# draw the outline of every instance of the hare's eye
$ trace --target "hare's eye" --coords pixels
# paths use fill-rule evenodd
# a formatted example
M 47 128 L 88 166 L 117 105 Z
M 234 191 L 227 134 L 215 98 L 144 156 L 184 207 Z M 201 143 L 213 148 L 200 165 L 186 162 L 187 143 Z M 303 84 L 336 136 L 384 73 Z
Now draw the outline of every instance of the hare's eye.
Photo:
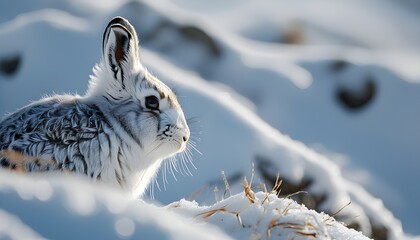
M 148 108 L 152 110 L 158 110 L 159 108 L 159 101 L 157 97 L 152 95 L 151 96 L 147 96 L 145 99 L 145 106 Z

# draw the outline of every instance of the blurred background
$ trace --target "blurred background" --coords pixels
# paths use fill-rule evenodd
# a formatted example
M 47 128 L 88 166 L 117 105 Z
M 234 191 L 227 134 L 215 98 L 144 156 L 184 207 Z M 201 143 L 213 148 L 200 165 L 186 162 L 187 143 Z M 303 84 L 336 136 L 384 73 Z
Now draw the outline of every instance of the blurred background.
M 258 1 L 254 0 L 209 1 L 181 0 L 140 1 L 48 0 L 28 1 L 0 1 L 0 116 L 4 115 L 48 94 L 66 92 L 84 94 L 92 67 L 101 56 L 100 42 L 103 28 L 111 17 L 118 15 L 128 18 L 137 29 L 142 48 L 157 54 L 175 66 L 202 78 L 237 100 L 280 132 L 326 156 L 339 166 L 345 178 L 362 186 L 374 196 L 382 200 L 384 204 L 401 222 L 405 231 L 413 235 L 420 235 L 420 209 L 417 204 L 420 200 L 420 161 L 420 2 L 413 0 L 315 0 Z M 223 134 L 230 134 L 225 128 Z

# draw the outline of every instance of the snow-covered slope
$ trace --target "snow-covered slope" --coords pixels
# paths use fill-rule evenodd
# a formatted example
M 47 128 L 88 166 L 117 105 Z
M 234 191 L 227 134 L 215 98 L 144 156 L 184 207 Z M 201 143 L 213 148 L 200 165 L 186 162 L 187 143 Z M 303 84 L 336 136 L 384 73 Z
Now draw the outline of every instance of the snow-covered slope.
M 231 239 L 215 227 L 194 221 L 191 217 L 183 218 L 160 207 L 140 201 L 128 201 L 128 196 L 121 192 L 101 186 L 95 186 L 84 179 L 61 175 L 45 177 L 35 176 L 21 176 L 0 170 L 0 219 L 1 223 L 0 230 L 0 239 L 132 239 Z
M 200 206 L 195 202 L 182 200 L 165 207 L 161 207 L 138 200 L 134 201 L 129 199 L 124 193 L 101 186 L 96 186 L 90 183 L 85 179 L 62 175 L 36 176 L 24 176 L 1 171 L 2 177 L 0 181 L 0 218 L 1 222 L 0 231 L 0 239 L 232 239 L 248 239 L 252 236 L 257 236 L 261 239 L 291 239 L 304 239 L 309 236 L 315 239 L 369 239 L 360 233 L 346 227 L 329 216 L 324 214 L 319 214 L 300 205 L 289 199 L 279 199 L 276 195 L 259 192 L 255 194 L 250 192 L 246 195 L 241 193 L 228 198 L 210 207 Z M 215 226 L 220 227 L 226 234 Z
M 126 4 L 109 1 L 99 4 L 94 1 L 43 1 L 22 7 L 23 1 L 17 1 L 9 4 L 1 3 L 0 10 L 5 12 L 0 30 L 0 101 L 0 114 L 16 109 L 41 96 L 55 92 L 84 92 L 92 66 L 100 58 L 100 45 L 103 28 L 112 16 L 121 15 L 129 19 L 138 29 L 143 50 L 142 60 L 153 72 L 174 87 L 188 117 L 195 117 L 191 122 L 195 142 L 202 155 L 194 153 L 194 166 L 177 165 L 175 175 L 179 181 L 161 182 L 171 176 L 160 177 L 159 184 L 164 191 L 155 193 L 155 199 L 166 204 L 184 197 L 208 204 L 214 203 L 215 187 L 219 189 L 219 200 L 223 194 L 224 185 L 220 171 L 224 171 L 233 193 L 241 193 L 243 176 L 249 175 L 254 161 L 256 188 L 264 183 L 269 189 L 277 173 L 285 180 L 282 193 L 287 194 L 302 190 L 308 191 L 293 197 L 317 210 L 332 213 L 351 203 L 335 216 L 368 234 L 380 234 L 391 239 L 402 239 L 404 235 L 400 223 L 387 208 L 359 185 L 361 183 L 383 199 L 396 215 L 404 218 L 404 223 L 414 234 L 418 217 L 409 201 L 414 200 L 420 195 L 416 190 L 400 187 L 409 182 L 417 182 L 416 170 L 418 166 L 414 160 L 419 156 L 418 125 L 420 114 L 411 102 L 418 102 L 418 72 L 410 65 L 404 64 L 411 55 L 414 63 L 418 60 L 416 53 L 377 52 L 349 47 L 300 47 L 267 43 L 244 38 L 249 36 L 235 25 L 241 22 L 238 6 L 230 8 L 238 11 L 238 18 L 226 19 L 226 28 L 222 28 L 216 21 L 210 21 L 214 15 L 203 18 L 189 10 L 178 9 L 169 3 L 150 1 L 146 3 L 130 2 Z M 347 111 L 334 96 L 339 91 L 364 87 L 371 74 L 377 91 L 373 101 L 359 111 Z M 318 142 L 324 146 L 316 148 L 321 154 L 279 132 L 284 132 L 314 148 Z M 353 168 L 365 168 L 367 172 L 349 171 Z M 220 82 L 227 85 L 208 83 L 202 79 Z M 342 173 L 337 163 L 345 165 L 346 170 Z M 193 177 L 180 175 L 189 175 L 186 167 L 190 167 Z M 390 177 L 393 182 L 383 181 Z

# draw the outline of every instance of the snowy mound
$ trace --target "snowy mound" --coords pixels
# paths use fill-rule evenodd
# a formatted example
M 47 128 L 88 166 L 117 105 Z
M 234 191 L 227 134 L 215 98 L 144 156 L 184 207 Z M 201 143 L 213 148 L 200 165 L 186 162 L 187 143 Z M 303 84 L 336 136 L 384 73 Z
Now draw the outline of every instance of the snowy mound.
M 48 177 L 32 176 L 23 176 L 1 171 L 0 186 L 0 219 L 2 223 L 0 234 L 1 239 L 148 239 L 231 239 L 212 225 L 217 225 L 236 239 L 246 239 L 250 236 L 259 236 L 263 239 L 276 236 L 276 239 L 289 239 L 293 236 L 304 238 L 310 236 L 316 239 L 368 239 L 360 233 L 346 228 L 331 217 L 311 211 L 289 199 L 280 199 L 276 196 L 260 192 L 252 195 L 239 194 L 228 198 L 210 207 L 201 207 L 196 203 L 182 200 L 167 207 L 160 207 L 140 201 L 131 201 L 122 193 L 103 187 L 94 185 L 83 179 L 67 176 L 52 175 Z M 168 208 L 183 215 L 183 217 L 168 210 Z
M 209 207 L 200 207 L 196 203 L 183 200 L 174 203 L 168 206 L 175 211 L 185 216 L 195 216 L 196 219 L 201 219 L 218 226 L 235 239 L 326 239 L 369 239 L 362 234 L 352 229 L 348 229 L 341 223 L 336 222 L 333 218 L 325 214 L 320 214 L 301 205 L 289 199 L 280 199 L 274 194 L 270 194 L 262 192 L 258 192 L 255 194 L 248 195 L 242 193 L 232 196 Z
M 190 218 L 183 218 L 160 207 L 140 201 L 129 201 L 127 195 L 104 187 L 94 185 L 83 179 L 67 176 L 52 175 L 48 177 L 32 176 L 23 176 L 1 171 L 0 186 L 0 220 L 3 224 L 0 228 L 0 239 L 119 239 L 123 238 L 140 239 L 229 239 L 226 235 L 212 226 L 194 223 Z

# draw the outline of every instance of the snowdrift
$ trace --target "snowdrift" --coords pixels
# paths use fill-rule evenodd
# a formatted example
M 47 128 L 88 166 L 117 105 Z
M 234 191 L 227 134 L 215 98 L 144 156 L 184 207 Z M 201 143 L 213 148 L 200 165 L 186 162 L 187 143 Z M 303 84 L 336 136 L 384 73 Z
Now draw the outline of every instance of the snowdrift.
M 23 176 L 1 171 L 0 188 L 1 219 L 0 239 L 162 239 L 233 239 L 247 239 L 253 236 L 263 239 L 289 239 L 293 237 L 297 239 L 304 239 L 309 236 L 318 239 L 368 239 L 359 232 L 347 228 L 330 217 L 324 214 L 319 214 L 300 205 L 289 199 L 279 199 L 276 195 L 261 192 L 247 196 L 243 193 L 232 196 L 210 207 L 200 206 L 195 202 L 183 200 L 162 208 L 139 200 L 135 201 L 129 199 L 124 193 L 101 186 L 96 186 L 80 177 L 58 175 L 38 176 Z M 221 227 L 229 236 L 225 234 L 214 225 Z M 254 203 L 250 203 L 250 198 Z

